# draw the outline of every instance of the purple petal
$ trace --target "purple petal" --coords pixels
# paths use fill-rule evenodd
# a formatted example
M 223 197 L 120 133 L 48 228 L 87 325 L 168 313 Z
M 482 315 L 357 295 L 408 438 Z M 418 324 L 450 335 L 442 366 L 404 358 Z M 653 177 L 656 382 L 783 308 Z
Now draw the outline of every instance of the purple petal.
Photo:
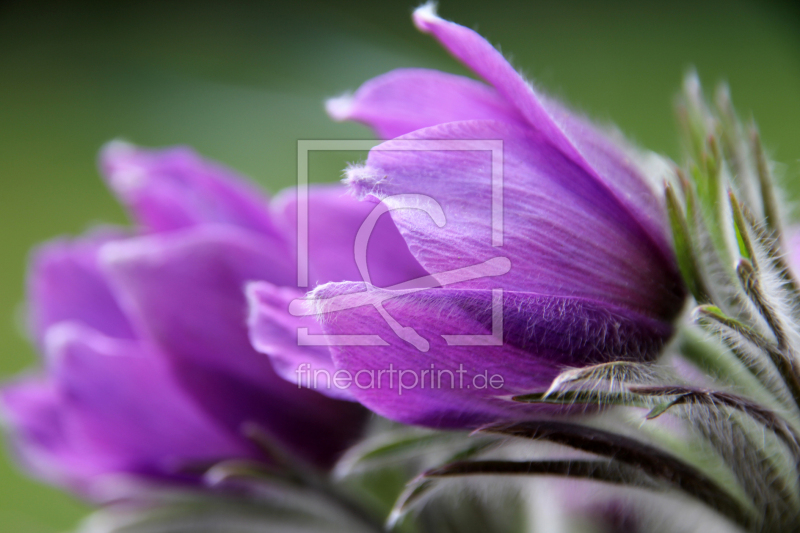
M 390 139 L 415 130 L 448 122 L 477 119 L 492 119 L 521 125 L 525 121 L 518 111 L 500 96 L 493 88 L 471 79 L 428 69 L 398 69 L 370 80 L 360 87 L 352 97 L 347 96 L 329 100 L 326 105 L 329 115 L 337 121 L 351 120 L 361 122 L 373 128 L 381 138 Z
M 257 453 L 254 446 L 240 439 L 233 439 L 227 431 L 213 422 L 185 395 L 161 360 L 136 341 L 113 339 L 76 323 L 63 323 L 52 327 L 46 335 L 46 350 L 49 363 L 49 384 L 33 378 L 3 390 L 2 400 L 20 444 L 18 448 L 26 457 L 29 464 L 45 477 L 91 493 L 104 475 L 122 473 L 181 478 L 189 477 L 189 468 L 205 467 L 222 459 L 255 457 Z
M 550 142 L 594 177 L 635 214 L 637 223 L 641 224 L 666 258 L 670 258 L 672 254 L 667 234 L 664 209 L 647 180 L 633 162 L 630 153 L 610 140 L 587 121 L 567 111 L 561 106 L 537 93 L 493 46 L 474 31 L 438 17 L 430 3 L 414 11 L 414 22 L 421 31 L 432 34 L 454 56 L 494 87 L 505 100 L 516 108 L 521 115 Z
M 333 281 L 363 280 L 356 263 L 356 236 L 363 223 L 377 205 L 369 202 L 360 202 L 348 194 L 346 187 L 336 186 L 314 186 L 309 189 L 308 201 L 308 217 L 309 281 L 312 286 Z M 366 253 L 368 272 L 373 284 L 380 286 L 388 286 L 428 275 L 411 254 L 406 243 L 388 215 L 383 215 L 378 220 L 370 235 Z M 275 221 L 295 243 L 297 236 L 297 197 L 295 189 L 287 189 L 276 197 L 272 205 Z
M 101 230 L 75 241 L 61 240 L 53 241 L 42 246 L 33 254 L 28 276 L 29 321 L 33 337 L 41 344 L 44 333 L 51 325 L 66 320 L 80 322 L 112 337 L 133 338 L 131 327 L 114 298 L 97 264 L 97 251 L 103 244 L 123 237 L 122 232 L 113 230 Z
M 252 447 L 244 446 L 242 440 L 232 439 L 224 429 L 208 419 L 183 392 L 160 357 L 147 351 L 140 342 L 114 340 L 95 333 L 85 328 L 66 323 L 52 328 L 47 337 L 49 368 L 66 408 L 73 413 L 83 437 L 97 446 L 97 450 L 127 464 L 128 468 L 153 467 L 162 472 L 175 471 L 184 462 L 218 460 L 222 458 L 252 455 Z
M 145 338 L 155 343 L 169 360 L 182 383 L 204 409 L 233 433 L 240 435 L 244 423 L 256 423 L 306 459 L 326 466 L 358 434 L 363 418 L 362 409 L 354 404 L 332 400 L 283 380 L 273 370 L 268 357 L 256 352 L 250 345 L 246 324 L 247 308 L 244 292 L 245 283 L 254 280 L 268 280 L 277 285 L 286 285 L 293 279 L 294 271 L 285 264 L 292 261 L 267 240 L 233 228 L 205 226 L 191 230 L 140 238 L 108 246 L 102 253 L 107 271 L 114 287 Z
M 473 427 L 500 419 L 515 419 L 540 412 L 542 408 L 508 401 L 508 395 L 546 389 L 563 368 L 623 359 L 642 360 L 654 359 L 672 327 L 628 311 L 587 300 L 522 293 L 506 292 L 493 318 L 492 291 L 479 290 L 432 289 L 406 293 L 379 289 L 364 292 L 364 284 L 342 283 L 323 286 L 312 294 L 326 335 L 379 335 L 386 345 L 337 346 L 331 347 L 336 368 L 349 372 L 353 381 L 347 390 L 371 410 L 400 422 L 438 427 Z M 484 335 L 469 345 L 450 345 L 441 335 Z M 490 345 L 493 321 L 502 318 L 502 345 Z M 381 302 L 384 310 L 401 328 L 398 336 L 374 305 Z M 345 374 L 340 374 L 340 383 L 344 384 Z
M 289 306 L 291 301 L 302 297 L 304 293 L 287 287 L 278 287 L 266 282 L 256 282 L 248 285 L 247 290 L 250 311 L 248 320 L 250 339 L 255 350 L 270 357 L 274 369 L 284 380 L 301 385 L 305 384 L 302 378 L 305 372 L 313 372 L 317 370 L 333 373 L 336 369 L 328 348 L 324 346 L 299 345 L 298 328 L 304 328 L 311 335 L 322 334 L 322 328 L 314 318 L 309 316 L 294 317 L 289 312 Z M 350 392 L 332 388 L 318 388 L 318 392 L 334 398 L 352 400 Z
M 59 411 L 59 397 L 52 383 L 44 378 L 34 377 L 26 377 L 5 385 L 0 390 L 0 411 L 4 424 L 9 432 L 15 453 L 25 467 L 42 478 L 63 486 L 78 487 L 81 479 L 95 472 L 90 465 L 84 464 L 86 457 L 82 458 L 71 449 L 69 440 L 63 428 L 62 417 Z
M 416 258 L 433 275 L 443 280 L 445 271 L 468 267 L 500 256 L 511 260 L 511 272 L 499 278 L 485 277 L 470 281 L 470 288 L 503 287 L 510 290 L 588 299 L 624 307 L 662 319 L 672 319 L 681 308 L 683 291 L 677 267 L 660 254 L 660 250 L 625 206 L 583 168 L 554 147 L 540 133 L 493 121 L 467 121 L 423 129 L 384 144 L 370 153 L 366 166 L 349 170 L 348 180 L 359 192 L 381 198 L 393 209 L 392 217 Z M 491 154 L 469 140 L 498 139 L 503 140 L 504 239 L 502 247 L 492 247 L 492 173 Z M 391 149 L 397 144 L 414 139 L 454 139 L 475 145 L 475 150 L 404 151 Z M 410 193 L 426 195 L 440 204 L 447 222 L 438 228 L 427 213 L 419 208 L 418 198 L 392 196 Z
M 161 232 L 185 228 L 204 223 L 228 224 L 262 233 L 277 235 L 267 213 L 267 199 L 254 187 L 230 170 L 220 165 L 203 159 L 189 148 L 183 147 L 154 150 L 139 148 L 129 144 L 117 141 L 109 144 L 102 151 L 100 161 L 101 168 L 110 186 L 122 203 L 126 205 L 137 223 L 149 232 Z

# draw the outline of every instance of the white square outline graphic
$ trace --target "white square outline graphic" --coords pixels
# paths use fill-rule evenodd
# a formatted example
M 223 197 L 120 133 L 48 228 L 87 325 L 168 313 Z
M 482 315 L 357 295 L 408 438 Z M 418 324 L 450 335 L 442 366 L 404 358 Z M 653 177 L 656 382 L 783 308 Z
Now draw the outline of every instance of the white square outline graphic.
M 307 288 L 309 284 L 308 278 L 309 252 L 308 157 L 310 151 L 368 151 L 375 150 L 400 151 L 491 151 L 491 233 L 492 247 L 502 247 L 504 227 L 503 220 L 503 140 L 456 140 L 416 140 L 396 139 L 389 142 L 374 140 L 298 140 L 297 219 L 297 288 Z M 503 342 L 503 288 L 493 288 L 492 293 L 492 333 L 479 335 L 441 335 L 448 345 L 459 346 L 475 345 L 490 346 L 500 346 Z M 297 341 L 302 346 L 389 345 L 380 335 L 346 335 L 308 334 L 308 328 L 299 327 Z M 380 147 L 387 144 L 386 148 Z

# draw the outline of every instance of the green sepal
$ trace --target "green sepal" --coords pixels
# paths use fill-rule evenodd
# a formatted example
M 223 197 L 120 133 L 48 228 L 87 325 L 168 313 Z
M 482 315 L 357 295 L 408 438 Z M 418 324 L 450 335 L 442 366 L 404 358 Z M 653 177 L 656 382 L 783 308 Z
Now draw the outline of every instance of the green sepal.
M 733 191 L 729 189 L 729 199 L 733 215 L 733 220 L 736 238 L 740 256 L 745 259 L 749 260 L 755 266 L 757 266 L 753 247 L 747 229 L 747 225 L 742 213 L 741 205 Z
M 673 187 L 668 182 L 665 187 L 666 203 L 679 268 L 686 284 L 696 301 L 703 303 L 711 300 L 697 262 L 687 221 Z

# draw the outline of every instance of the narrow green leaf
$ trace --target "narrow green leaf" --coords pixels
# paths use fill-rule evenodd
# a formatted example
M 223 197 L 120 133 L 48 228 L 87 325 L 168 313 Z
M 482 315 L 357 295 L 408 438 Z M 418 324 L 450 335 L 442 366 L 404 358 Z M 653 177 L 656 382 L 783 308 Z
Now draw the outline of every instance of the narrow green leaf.
M 732 104 L 728 87 L 724 84 L 720 84 L 716 90 L 715 103 L 719 120 L 717 132 L 721 142 L 723 155 L 731 171 L 731 178 L 736 182 L 740 192 L 744 195 L 744 200 L 751 205 L 760 205 L 761 195 L 758 189 L 758 181 L 755 175 L 755 170 L 750 160 L 748 147 L 743 135 L 741 122 L 736 114 Z
M 579 389 L 571 390 L 557 391 L 549 394 L 541 392 L 516 396 L 512 397 L 513 401 L 525 403 L 534 403 L 564 405 L 582 404 L 616 406 L 642 407 L 646 405 L 646 401 L 637 395 L 627 392 L 613 392 L 601 390 L 586 390 Z
M 757 270 L 756 259 L 748 232 L 747 225 L 743 216 L 741 206 L 733 191 L 729 189 L 729 199 L 732 210 L 734 227 L 740 256 L 749 260 Z
M 701 303 L 709 302 L 710 298 L 694 252 L 688 225 L 676 194 L 671 185 L 667 183 L 665 187 L 667 209 L 680 271 L 690 291 L 696 300 Z
M 786 328 L 779 316 L 762 289 L 758 274 L 750 261 L 743 259 L 739 261 L 736 271 L 742 286 L 749 297 L 769 326 L 776 339 L 778 350 L 782 351 L 786 348 L 788 344 Z
M 449 440 L 447 437 L 437 433 L 429 432 L 422 434 L 408 434 L 398 435 L 394 438 L 389 439 L 383 444 L 367 449 L 362 449 L 363 453 L 358 457 L 358 461 L 365 462 L 387 460 L 392 460 L 410 454 L 417 454 L 424 451 L 427 446 L 433 443 L 440 443 L 444 440 Z
M 720 205 L 720 200 L 722 192 L 722 172 L 721 155 L 718 141 L 716 137 L 713 133 L 709 133 L 706 142 L 707 150 L 704 156 L 705 167 L 708 184 L 708 196 L 706 199 L 709 207 L 716 210 L 716 206 Z
M 648 412 L 645 417 L 648 421 L 656 418 L 662 415 L 674 405 L 675 405 L 675 401 L 668 402 L 664 402 L 659 404 Z
M 750 127 L 750 143 L 751 149 L 756 165 L 763 205 L 763 209 L 767 225 L 773 233 L 776 239 L 781 239 L 781 230 L 780 217 L 773 179 L 769 167 L 768 161 L 761 142 L 760 135 L 754 124 Z
M 386 529 L 390 531 L 394 529 L 401 519 L 418 503 L 436 486 L 432 480 L 426 479 L 424 474 L 410 483 L 398 499 L 386 522 Z
M 438 432 L 414 428 L 404 428 L 379 434 L 360 443 L 350 449 L 339 461 L 334 470 L 335 476 L 339 478 L 366 471 L 400 465 L 436 454 L 445 454 L 449 457 L 469 451 L 489 444 L 483 440 L 470 437 L 468 433 Z
M 780 238 L 776 237 L 770 230 L 766 229 L 758 222 L 753 214 L 744 206 L 742 206 L 742 214 L 750 229 L 756 237 L 757 241 L 766 252 L 775 269 L 784 280 L 784 286 L 789 293 L 795 307 L 800 308 L 800 287 L 793 273 L 786 260 L 786 256 Z

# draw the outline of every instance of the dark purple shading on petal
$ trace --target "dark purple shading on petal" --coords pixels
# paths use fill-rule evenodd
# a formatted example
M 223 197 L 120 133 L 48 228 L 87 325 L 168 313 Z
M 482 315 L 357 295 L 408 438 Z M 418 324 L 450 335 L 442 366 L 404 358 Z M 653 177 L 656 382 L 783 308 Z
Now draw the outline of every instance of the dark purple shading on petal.
M 147 237 L 107 246 L 103 252 L 105 266 L 115 290 L 144 337 L 152 341 L 168 358 L 181 382 L 204 410 L 238 436 L 246 422 L 256 423 L 302 457 L 327 467 L 359 432 L 365 413 L 361 407 L 353 403 L 336 401 L 281 379 L 272 368 L 268 357 L 255 351 L 250 344 L 247 329 L 247 305 L 244 293 L 246 282 L 265 278 L 277 285 L 288 285 L 295 274 L 272 249 L 275 244 L 234 228 L 207 226 L 188 231 Z
M 363 280 L 356 264 L 356 236 L 362 224 L 376 205 L 370 202 L 361 202 L 351 196 L 344 186 L 313 186 L 309 188 L 308 221 L 309 281 L 312 286 L 329 282 Z M 384 214 L 378 220 L 369 238 L 367 249 L 367 263 L 372 283 L 384 287 L 425 276 L 426 272 L 408 250 L 408 246 L 398 231 L 389 215 Z M 295 189 L 287 189 L 273 200 L 273 212 L 276 222 L 294 244 L 297 240 L 297 198 Z M 296 286 L 296 280 L 290 284 Z M 293 257 L 297 256 L 294 248 Z
M 202 158 L 187 146 L 163 149 L 144 149 L 119 141 L 107 144 L 101 154 L 100 163 L 102 172 L 111 188 L 141 227 L 150 232 L 170 231 L 207 223 L 226 224 L 278 237 L 268 214 L 266 196 L 231 170 Z
M 37 343 L 41 344 L 45 331 L 53 324 L 68 320 L 82 323 L 112 337 L 133 338 L 134 334 L 129 323 L 116 302 L 99 268 L 97 257 L 97 250 L 106 242 L 124 237 L 122 231 L 106 229 L 91 234 L 78 240 L 56 240 L 42 245 L 34 252 L 28 274 L 28 317 L 32 335 Z
M 630 211 L 580 165 L 564 155 L 536 131 L 493 121 L 464 121 L 427 128 L 387 142 L 371 152 L 365 167 L 350 169 L 347 180 L 360 193 L 383 199 L 391 207 L 411 207 L 392 210 L 392 217 L 418 261 L 436 277 L 449 270 L 467 267 L 495 257 L 507 257 L 511 262 L 511 272 L 499 278 L 479 278 L 469 283 L 468 288 L 500 288 L 558 296 L 583 298 L 631 309 L 664 320 L 671 320 L 682 307 L 684 293 L 675 262 L 665 262 L 657 248 Z M 492 176 L 491 153 L 481 148 L 479 140 L 498 139 L 503 141 L 504 241 L 501 247 L 492 247 Z M 395 143 L 417 139 L 451 139 L 465 142 L 476 141 L 474 150 L 403 151 L 391 149 Z M 436 200 L 445 212 L 446 224 L 438 228 L 424 211 L 415 208 L 417 201 L 394 196 L 405 193 L 424 194 Z
M 655 358 L 671 331 L 671 327 L 627 310 L 588 300 L 506 291 L 503 298 L 503 345 L 479 345 L 486 337 L 472 345 L 449 345 L 441 335 L 487 335 L 491 334 L 492 292 L 483 290 L 433 289 L 412 293 L 378 290 L 364 292 L 364 284 L 340 283 L 323 286 L 313 294 L 325 333 L 333 335 L 379 335 L 388 346 L 335 346 L 331 348 L 336 367 L 350 372 L 355 381 L 347 390 L 373 411 L 400 422 L 438 427 L 473 427 L 496 420 L 521 418 L 542 412 L 540 407 L 507 401 L 508 395 L 547 389 L 555 377 L 566 367 L 629 359 L 640 361 Z M 403 327 L 410 328 L 429 343 L 429 351 L 422 351 L 396 334 L 372 304 L 384 297 L 383 307 Z M 366 304 L 328 313 L 336 301 L 329 298 L 358 292 L 349 303 Z M 413 385 L 416 377 L 417 385 L 400 391 L 398 380 L 404 379 L 406 386 Z M 427 371 L 424 387 L 422 373 Z

